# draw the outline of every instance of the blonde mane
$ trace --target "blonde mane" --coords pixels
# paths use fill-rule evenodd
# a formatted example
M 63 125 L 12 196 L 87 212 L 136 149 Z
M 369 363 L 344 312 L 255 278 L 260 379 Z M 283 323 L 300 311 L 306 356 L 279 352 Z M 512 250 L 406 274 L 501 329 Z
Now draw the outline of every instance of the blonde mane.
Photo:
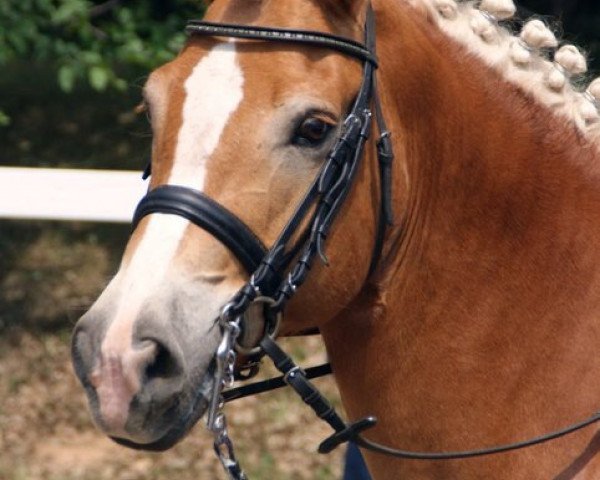
M 595 145 L 600 146 L 600 77 L 582 88 L 588 68 L 584 54 L 575 46 L 568 44 L 561 45 L 556 36 L 546 24 L 539 19 L 530 20 L 524 24 L 518 35 L 501 25 L 501 21 L 510 20 L 516 14 L 516 7 L 512 0 L 457 1 L 453 0 L 408 0 L 419 10 L 425 10 L 442 31 L 500 73 L 507 80 L 521 88 L 556 114 L 572 122 Z

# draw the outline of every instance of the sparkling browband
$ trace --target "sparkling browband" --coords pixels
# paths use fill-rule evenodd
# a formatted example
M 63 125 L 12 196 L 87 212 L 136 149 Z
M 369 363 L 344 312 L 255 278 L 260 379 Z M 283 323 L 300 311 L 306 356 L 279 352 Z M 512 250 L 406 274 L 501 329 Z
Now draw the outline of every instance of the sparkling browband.
M 377 67 L 377 57 L 360 43 L 352 40 L 325 33 L 300 30 L 286 30 L 275 28 L 241 26 L 228 24 L 216 24 L 209 22 L 191 20 L 184 29 L 188 35 L 198 35 L 232 37 L 256 40 L 298 43 L 323 47 L 325 46 L 370 63 Z

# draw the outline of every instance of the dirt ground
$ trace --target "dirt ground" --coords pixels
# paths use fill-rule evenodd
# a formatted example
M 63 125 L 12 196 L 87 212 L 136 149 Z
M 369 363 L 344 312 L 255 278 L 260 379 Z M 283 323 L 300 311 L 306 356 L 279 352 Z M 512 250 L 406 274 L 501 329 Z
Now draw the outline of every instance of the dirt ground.
M 119 258 L 119 247 L 127 238 L 127 228 L 117 227 L 99 228 L 87 225 L 73 226 L 0 222 L 0 480 L 187 480 L 224 478 L 212 450 L 211 438 L 200 423 L 182 443 L 166 453 L 156 454 L 132 451 L 114 444 L 95 429 L 88 413 L 84 394 L 73 374 L 69 356 L 70 331 L 80 312 L 92 301 L 115 269 Z M 237 401 L 227 406 L 230 429 L 242 464 L 251 479 L 304 480 L 340 479 L 342 467 L 342 450 L 323 457 L 316 452 L 317 445 L 331 432 L 290 391 L 282 391 Z M 324 351 L 318 338 L 285 341 L 286 348 L 305 366 L 324 360 Z M 331 378 L 316 381 L 337 404 L 337 392 Z

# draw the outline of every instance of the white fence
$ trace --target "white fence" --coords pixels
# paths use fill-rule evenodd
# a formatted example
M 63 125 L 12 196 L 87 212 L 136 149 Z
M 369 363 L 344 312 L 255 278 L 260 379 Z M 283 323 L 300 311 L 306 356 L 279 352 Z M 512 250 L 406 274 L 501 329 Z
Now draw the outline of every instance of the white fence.
M 145 193 L 147 188 L 147 182 L 142 181 L 140 171 L 121 171 L 2 167 L 0 171 L 0 218 L 20 219 L 69 220 L 109 222 L 130 222 L 136 205 Z

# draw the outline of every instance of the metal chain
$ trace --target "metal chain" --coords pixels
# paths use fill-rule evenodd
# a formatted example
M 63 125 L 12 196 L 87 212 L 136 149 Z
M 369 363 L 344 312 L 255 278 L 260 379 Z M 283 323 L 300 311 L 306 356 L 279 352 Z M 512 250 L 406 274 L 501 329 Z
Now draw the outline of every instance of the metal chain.
M 241 316 L 231 317 L 231 312 L 235 304 L 231 301 L 223 309 L 218 323 L 223 330 L 223 336 L 215 356 L 216 366 L 212 393 L 207 416 L 207 427 L 214 437 L 214 450 L 220 461 L 226 473 L 229 480 L 248 480 L 246 475 L 241 468 L 236 458 L 232 441 L 228 433 L 226 417 L 223 410 L 224 404 L 222 393 L 224 388 L 229 388 L 233 385 L 236 354 L 235 349 L 235 343 L 240 331 Z

